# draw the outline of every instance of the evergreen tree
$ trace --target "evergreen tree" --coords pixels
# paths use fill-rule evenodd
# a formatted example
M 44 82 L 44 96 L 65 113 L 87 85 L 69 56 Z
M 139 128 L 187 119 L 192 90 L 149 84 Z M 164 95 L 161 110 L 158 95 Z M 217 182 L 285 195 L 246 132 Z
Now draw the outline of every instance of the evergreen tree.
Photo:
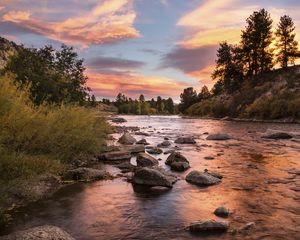
M 172 99 L 173 98 L 169 98 L 165 101 L 165 105 L 166 111 L 170 114 L 174 114 L 174 103 Z
M 280 18 L 280 21 L 277 27 L 276 32 L 277 41 L 276 46 L 278 50 L 278 54 L 275 56 L 277 57 L 276 62 L 280 64 L 282 68 L 287 68 L 289 63 L 294 65 L 295 59 L 295 54 L 297 54 L 298 50 L 298 43 L 295 39 L 296 34 L 295 33 L 295 26 L 293 21 L 291 17 L 285 15 Z
M 201 90 L 201 91 L 198 95 L 198 101 L 201 101 L 207 99 L 211 96 L 210 92 L 207 86 L 205 85 L 204 85 Z
M 236 55 L 239 51 L 238 52 L 237 47 L 230 45 L 226 42 L 222 42 L 224 43 L 220 43 L 220 47 L 217 52 L 217 54 L 216 67 L 212 75 L 212 78 L 221 82 L 224 88 L 224 90 L 230 93 L 238 89 L 242 80 L 243 80 L 243 66 L 239 59 Z
M 198 101 L 197 92 L 192 88 L 194 87 L 191 87 L 184 89 L 183 93 L 181 93 L 180 98 L 181 98 L 181 102 L 179 106 L 179 111 L 182 112 L 183 112 L 189 107 Z
M 242 38 L 241 42 L 246 64 L 247 62 L 247 74 L 251 76 L 271 70 L 273 66 L 272 60 L 273 56 L 273 51 L 270 47 L 273 39 L 272 34 L 272 24 L 273 22 L 269 13 L 264 9 L 259 10 L 261 11 L 256 11 L 246 19 L 247 24 L 246 29 L 242 31 Z

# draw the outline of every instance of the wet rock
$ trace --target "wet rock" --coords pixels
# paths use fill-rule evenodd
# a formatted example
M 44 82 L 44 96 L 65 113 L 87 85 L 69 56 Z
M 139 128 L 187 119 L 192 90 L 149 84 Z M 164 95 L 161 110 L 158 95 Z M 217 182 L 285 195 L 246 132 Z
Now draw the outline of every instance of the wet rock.
M 227 140 L 231 139 L 231 136 L 229 134 L 223 133 L 219 133 L 215 134 L 212 134 L 210 135 L 205 139 L 210 140 L 214 140 L 218 141 Z
M 215 209 L 214 213 L 216 216 L 223 217 L 228 217 L 229 215 L 229 210 L 225 207 L 221 206 L 223 207 L 217 207 L 219 208 Z
M 189 161 L 179 152 L 173 152 L 167 159 L 165 163 L 165 164 L 170 166 L 171 168 L 171 170 L 178 171 L 183 171 L 187 170 L 190 166 L 189 165 Z
M 193 184 L 200 186 L 208 186 L 217 184 L 221 182 L 222 181 L 218 178 L 213 176 L 207 172 L 202 172 L 195 170 L 193 171 L 191 171 L 186 177 L 186 181 Z
M 159 164 L 158 160 L 157 160 L 153 157 L 145 153 L 139 153 L 137 156 L 137 161 L 136 159 L 137 165 L 137 166 L 142 167 L 151 167 L 155 165 L 158 165 Z
M 146 140 L 147 139 L 142 139 L 138 141 L 137 140 L 136 144 L 146 145 L 150 145 L 149 144 Z
M 167 140 L 166 140 L 161 143 L 157 145 L 157 147 L 161 147 L 162 148 L 170 146 L 172 144 Z
M 165 156 L 166 154 L 170 154 L 176 151 L 174 150 L 168 150 L 164 152 Z
M 207 156 L 203 158 L 206 160 L 212 160 L 216 159 L 212 156 Z
M 133 145 L 129 146 L 124 146 L 120 149 L 127 152 L 128 152 L 132 154 L 138 153 L 145 152 L 145 146 L 143 145 Z
M 99 159 L 102 160 L 107 161 L 111 163 L 117 163 L 123 161 L 129 161 L 131 158 L 131 153 L 127 151 L 116 151 L 112 152 L 106 153 L 100 156 Z
M 122 123 L 127 122 L 127 120 L 123 118 L 119 117 L 115 117 L 117 118 L 113 118 L 111 121 L 115 123 Z
M 164 151 L 160 148 L 156 147 L 151 147 L 153 148 L 146 149 L 146 152 L 150 154 L 157 155 L 162 153 Z
M 36 239 L 43 240 L 75 240 L 73 237 L 66 232 L 60 228 L 56 227 L 57 226 L 43 225 L 45 226 L 41 226 L 28 229 L 24 231 L 20 231 L 6 236 L 0 237 L 1 240 L 38 240 Z
M 109 177 L 109 175 L 106 171 L 97 169 L 89 168 L 75 168 L 77 169 L 69 170 L 63 175 L 62 179 L 66 181 L 70 180 L 75 181 L 82 181 L 86 182 L 104 179 Z
M 128 133 L 124 133 L 119 139 L 118 142 L 125 145 L 133 145 L 136 141 L 136 140 L 132 135 Z
M 150 134 L 149 133 L 141 132 L 135 132 L 135 135 L 146 136 L 150 136 Z
M 160 186 L 165 187 L 172 188 L 173 184 L 175 183 L 177 179 L 176 178 L 169 175 L 167 175 L 163 172 L 156 169 L 148 168 L 143 168 L 141 169 L 136 171 L 133 177 L 133 183 L 141 185 L 150 186 L 150 187 L 155 186 Z
M 282 139 L 289 139 L 293 138 L 293 136 L 285 132 L 269 132 L 271 133 L 266 133 L 266 134 L 262 136 L 262 138 L 271 139 L 277 140 Z
M 133 172 L 135 171 L 137 167 L 133 165 L 129 162 L 123 162 L 125 163 L 121 163 L 115 166 L 118 167 L 121 171 L 123 173 Z
M 228 230 L 229 226 L 229 225 L 227 222 L 211 220 L 202 220 L 193 223 L 189 226 L 189 230 L 193 233 L 210 233 L 225 232 Z
M 219 173 L 214 171 L 209 171 L 206 169 L 205 168 L 204 172 L 209 174 L 213 176 L 214 177 L 221 179 L 224 177 Z
M 182 144 L 194 144 L 197 142 L 191 137 L 180 137 L 176 139 L 175 142 L 175 143 Z

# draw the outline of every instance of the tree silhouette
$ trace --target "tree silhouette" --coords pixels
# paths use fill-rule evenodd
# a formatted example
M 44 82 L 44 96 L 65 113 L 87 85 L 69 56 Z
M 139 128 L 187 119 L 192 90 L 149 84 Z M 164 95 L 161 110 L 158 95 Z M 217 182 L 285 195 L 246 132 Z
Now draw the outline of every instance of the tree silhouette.
M 296 34 L 295 33 L 295 26 L 293 21 L 291 17 L 285 15 L 281 17 L 275 33 L 277 38 L 277 41 L 276 46 L 278 50 L 278 54 L 275 56 L 277 57 L 276 62 L 280 64 L 282 68 L 287 68 L 289 63 L 294 64 L 297 52 L 298 52 L 298 43 L 295 39 Z

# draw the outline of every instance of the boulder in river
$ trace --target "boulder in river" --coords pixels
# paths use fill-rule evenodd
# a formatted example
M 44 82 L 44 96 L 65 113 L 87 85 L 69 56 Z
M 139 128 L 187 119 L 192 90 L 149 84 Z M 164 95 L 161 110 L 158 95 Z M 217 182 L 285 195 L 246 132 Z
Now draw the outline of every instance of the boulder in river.
M 193 184 L 200 186 L 208 186 L 217 184 L 221 182 L 222 181 L 218 178 L 214 176 L 213 176 L 207 172 L 202 172 L 195 170 L 193 171 L 191 171 L 186 177 L 186 181 Z
M 189 137 L 180 137 L 176 139 L 175 142 L 175 143 L 182 144 L 194 144 L 197 142 L 193 139 L 195 138 Z
M 149 147 L 147 150 L 146 148 L 146 152 L 150 154 L 157 155 L 163 153 L 163 150 L 161 148 L 155 147 Z
M 172 152 L 168 157 L 165 163 L 165 164 L 170 166 L 171 168 L 171 170 L 178 171 L 184 171 L 190 167 L 189 165 L 189 161 L 179 152 Z
M 159 169 L 147 168 L 141 168 L 134 173 L 133 179 L 133 183 L 136 184 L 143 185 L 151 187 L 156 186 L 160 186 L 165 187 L 172 188 L 173 184 L 177 181 L 177 178 L 173 176 L 167 174 L 163 171 L 157 170 Z
M 36 239 L 43 240 L 75 240 L 73 237 L 59 227 L 48 225 L 43 225 L 45 226 L 41 226 L 28 229 L 23 231 L 19 231 L 15 233 L 1 237 L 0 238 L 2 240 L 38 240 Z
M 193 223 L 188 227 L 191 232 L 194 233 L 212 233 L 225 232 L 228 230 L 229 226 L 228 222 L 219 221 L 211 220 L 202 220 Z
M 149 144 L 146 139 L 144 139 L 144 138 L 136 142 L 136 144 L 145 145 L 149 145 Z
M 115 166 L 118 167 L 121 171 L 123 173 L 133 172 L 135 171 L 137 167 L 134 165 L 133 165 L 129 162 L 125 162 L 121 163 Z
M 70 170 L 69 170 L 63 175 L 62 179 L 65 180 L 78 181 L 82 181 L 86 182 L 104 179 L 109 177 L 110 176 L 106 171 L 97 169 L 89 168 L 85 168 L 81 167 L 83 168 L 78 168 Z
M 139 153 L 137 156 L 137 161 L 136 159 L 137 165 L 137 166 L 142 167 L 151 167 L 155 165 L 158 165 L 159 164 L 158 160 L 151 156 L 145 153 Z
M 136 139 L 129 133 L 125 133 L 119 138 L 118 142 L 125 145 L 133 145 L 136 141 Z
M 109 152 L 102 155 L 98 158 L 101 159 L 102 161 L 102 159 L 111 163 L 118 163 L 124 161 L 129 161 L 131 158 L 131 152 L 127 151 L 112 151 L 114 152 Z
M 223 178 L 222 174 L 221 174 L 218 172 L 213 171 L 209 171 L 206 169 L 205 168 L 204 172 L 209 174 L 213 176 L 214 177 L 221 179 Z
M 231 136 L 229 134 L 225 133 L 219 133 L 215 134 L 212 134 L 210 135 L 205 139 L 210 140 L 214 140 L 218 141 L 227 140 L 231 139 Z
M 226 207 L 220 206 L 222 207 L 217 207 L 219 208 L 215 209 L 214 213 L 216 216 L 223 217 L 228 217 L 229 213 L 229 211 Z
M 162 147 L 160 148 L 168 147 L 172 144 L 167 140 L 166 140 L 161 143 L 156 146 L 158 147 Z
M 268 134 L 268 132 L 262 136 L 262 138 L 271 139 L 279 140 L 280 139 L 290 139 L 294 137 L 290 134 L 285 132 L 269 132 Z
M 116 117 L 111 120 L 111 121 L 115 123 L 122 123 L 127 122 L 127 120 L 123 118 L 120 117 Z
M 135 132 L 135 135 L 146 136 L 150 136 L 150 134 L 149 133 L 141 132 Z

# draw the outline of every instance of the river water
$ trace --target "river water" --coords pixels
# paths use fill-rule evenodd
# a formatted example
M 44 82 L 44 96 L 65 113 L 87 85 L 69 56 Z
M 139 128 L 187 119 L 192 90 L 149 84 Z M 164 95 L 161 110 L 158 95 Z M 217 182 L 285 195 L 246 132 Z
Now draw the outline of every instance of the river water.
M 80 183 L 62 188 L 52 198 L 34 203 L 13 213 L 13 220 L 4 233 L 40 225 L 49 224 L 61 227 L 67 231 L 77 239 L 87 240 L 92 239 L 231 239 L 300 239 L 300 125 L 234 122 L 183 118 L 176 116 L 122 116 L 129 121 L 121 125 L 141 127 L 141 131 L 150 133 L 151 137 L 145 137 L 151 145 L 155 145 L 163 141 L 164 137 L 168 137 L 172 142 L 171 148 L 175 147 L 174 140 L 179 136 L 192 136 L 197 140 L 197 145 L 178 145 L 181 149 L 182 154 L 190 161 L 191 169 L 183 173 L 177 174 L 183 179 L 176 183 L 172 189 L 155 189 L 151 190 L 133 189 L 133 186 L 122 178 L 106 181 L 102 181 L 86 184 Z M 218 206 L 227 206 L 231 212 L 227 220 L 230 224 L 230 232 L 222 235 L 195 236 L 184 230 L 185 226 L 194 221 L 205 219 L 219 219 L 212 213 Z M 206 188 L 201 188 L 187 183 L 184 178 L 188 171 L 206 169 L 222 173 L 223 178 L 220 184 Z M 269 140 L 260 138 L 269 129 L 295 133 L 296 137 L 291 140 Z M 228 133 L 233 136 L 232 140 L 215 142 L 206 140 L 206 133 Z M 255 225 L 248 233 L 231 233 L 249 223 L 254 221 Z M 168 155 L 161 154 L 155 157 L 161 158 L 160 165 L 166 168 L 164 161 Z M 117 169 L 109 165 L 108 169 L 117 173 Z M 213 156 L 214 160 L 204 160 L 208 156 Z M 136 136 L 138 141 L 143 136 Z M 114 137 L 120 136 L 116 133 Z

